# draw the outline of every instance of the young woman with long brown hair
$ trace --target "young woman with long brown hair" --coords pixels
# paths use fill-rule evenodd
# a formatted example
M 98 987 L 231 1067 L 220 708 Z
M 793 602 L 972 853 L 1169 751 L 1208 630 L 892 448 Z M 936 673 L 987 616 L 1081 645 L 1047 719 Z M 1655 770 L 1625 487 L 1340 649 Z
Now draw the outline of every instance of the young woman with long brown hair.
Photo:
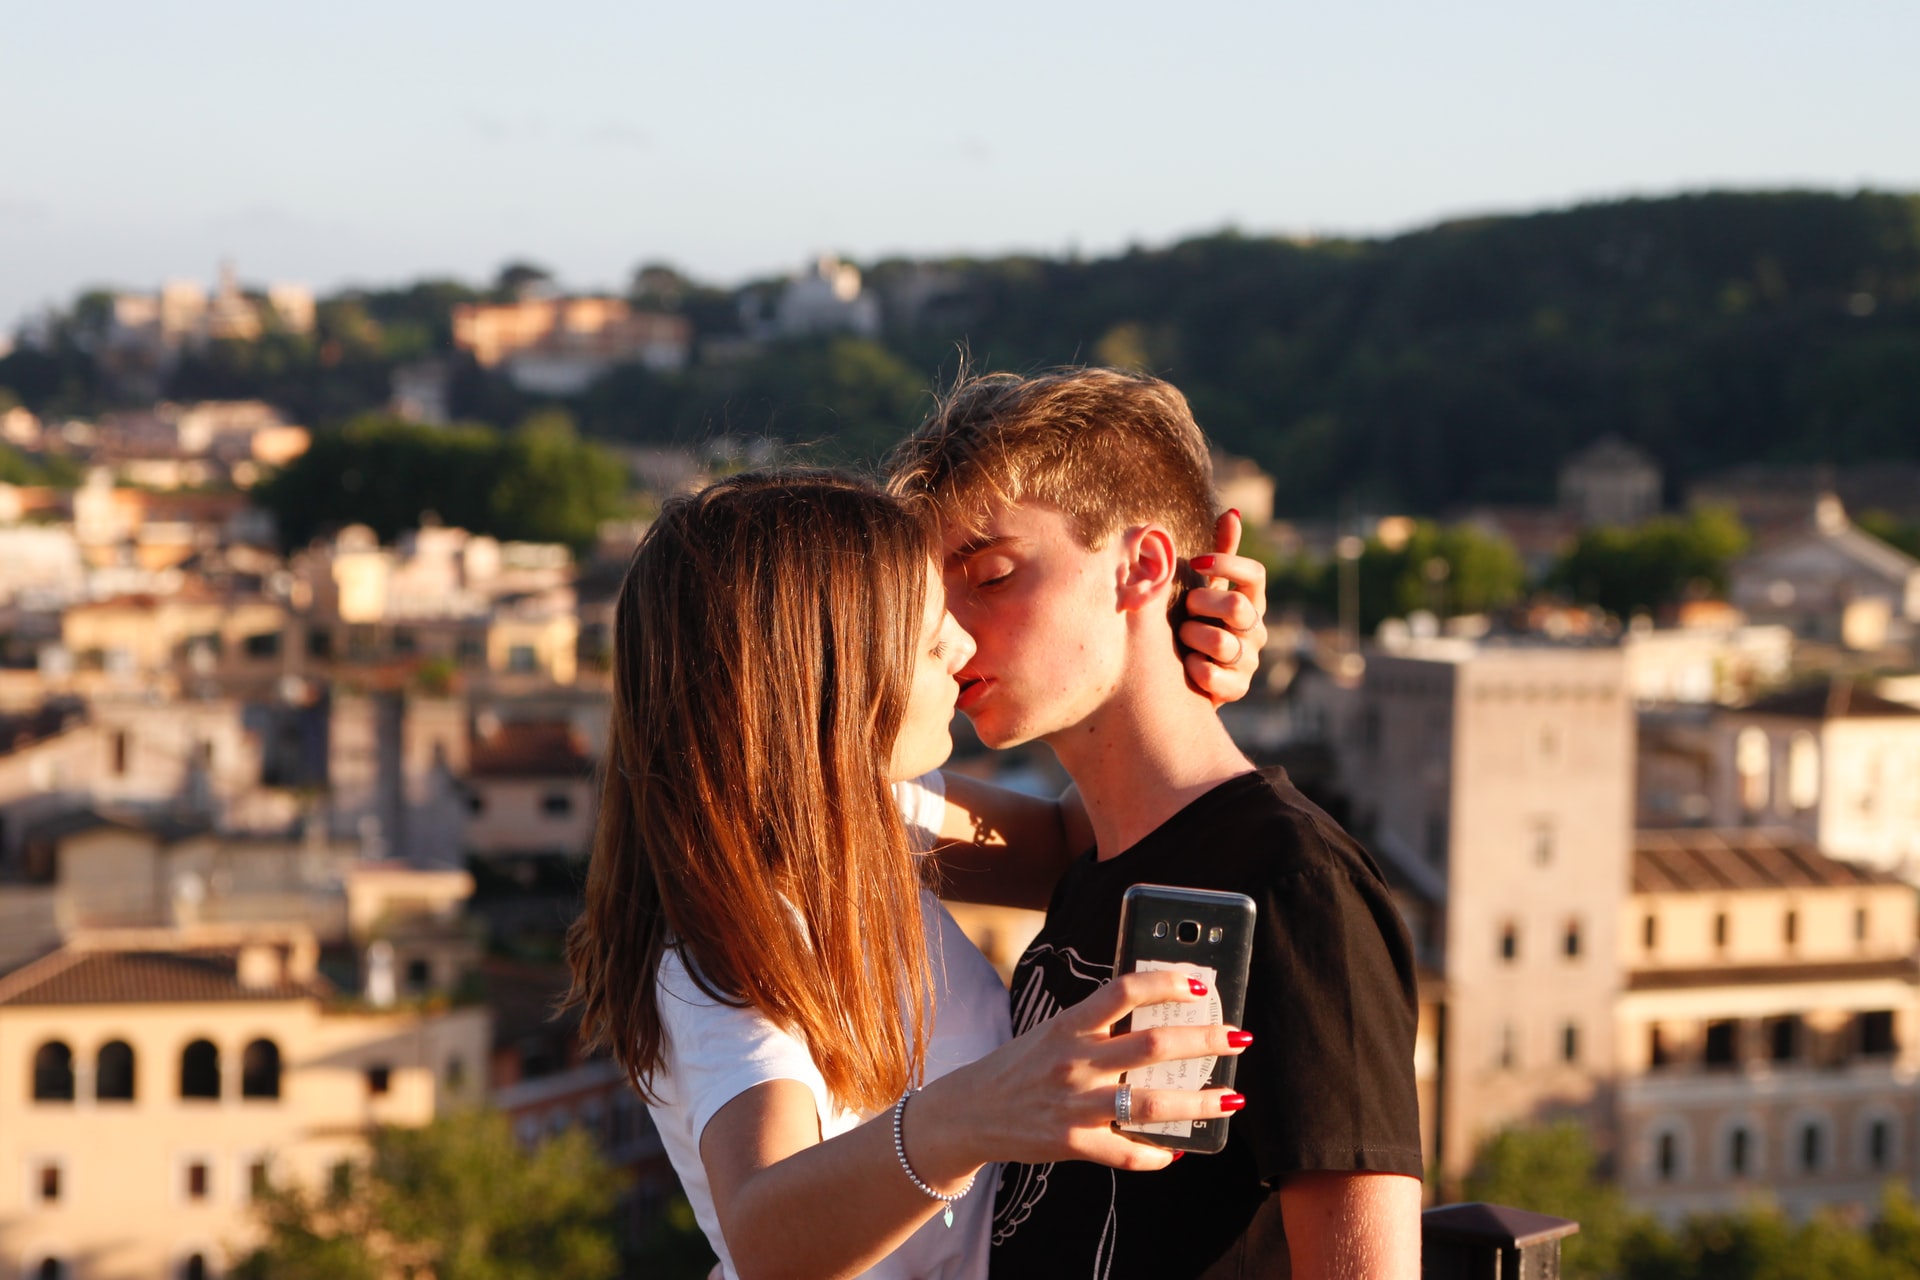
M 1164 1167 L 1171 1155 L 1114 1130 L 1119 1074 L 1148 1062 L 1238 1052 L 1222 1026 L 1111 1035 L 1111 1026 L 1136 1006 L 1202 996 L 1176 973 L 1138 973 L 1010 1043 L 1005 987 L 924 885 L 902 808 L 921 831 L 940 826 L 941 798 L 919 779 L 946 760 L 959 671 L 973 646 L 945 609 L 932 532 L 899 504 L 863 482 L 814 471 L 737 476 L 668 503 L 635 553 L 616 603 L 613 710 L 585 911 L 568 937 L 573 989 L 590 1040 L 606 1045 L 644 1094 L 698 1219 L 728 1276 L 984 1277 L 994 1180 L 965 1193 L 993 1161 L 1095 1160 L 1132 1170 Z M 1130 1092 L 1135 1123 L 1222 1114 L 1221 1092 Z

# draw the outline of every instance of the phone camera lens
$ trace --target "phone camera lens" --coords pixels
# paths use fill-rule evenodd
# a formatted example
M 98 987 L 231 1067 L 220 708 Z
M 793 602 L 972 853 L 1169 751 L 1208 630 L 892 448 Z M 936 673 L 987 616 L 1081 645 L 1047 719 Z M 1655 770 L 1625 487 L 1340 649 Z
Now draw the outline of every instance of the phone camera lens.
M 1193 944 L 1198 942 L 1200 935 L 1200 925 L 1194 921 L 1181 921 L 1176 930 L 1176 937 L 1179 942 L 1185 944 Z
M 1208 929 L 1207 939 L 1210 944 L 1219 944 L 1224 939 L 1224 928 L 1221 926 L 1213 926 Z
M 1156 939 L 1163 939 L 1168 935 L 1169 929 L 1167 921 L 1156 921 L 1152 928 L 1152 937 Z

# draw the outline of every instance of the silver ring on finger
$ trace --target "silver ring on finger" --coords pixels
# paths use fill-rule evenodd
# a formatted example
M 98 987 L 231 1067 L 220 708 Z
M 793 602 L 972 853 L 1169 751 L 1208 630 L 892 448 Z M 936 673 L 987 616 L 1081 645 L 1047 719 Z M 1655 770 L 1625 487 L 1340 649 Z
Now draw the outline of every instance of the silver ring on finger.
M 1236 633 L 1228 633 L 1233 635 L 1236 643 L 1236 650 L 1234 658 L 1226 666 L 1235 668 L 1244 656 L 1245 644 L 1244 639 Z
M 1130 1083 L 1122 1082 L 1117 1086 L 1115 1096 L 1115 1123 L 1123 1127 L 1132 1124 L 1131 1105 L 1131 1087 Z

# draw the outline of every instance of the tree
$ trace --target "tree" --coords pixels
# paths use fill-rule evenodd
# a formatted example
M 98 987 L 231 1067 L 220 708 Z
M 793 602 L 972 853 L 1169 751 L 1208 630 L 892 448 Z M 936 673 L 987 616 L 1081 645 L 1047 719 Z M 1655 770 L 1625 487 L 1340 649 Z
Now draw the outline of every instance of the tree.
M 1685 599 L 1724 595 L 1731 564 L 1748 546 L 1748 534 L 1731 510 L 1698 509 L 1685 516 L 1662 516 L 1631 528 L 1599 528 L 1586 531 L 1553 571 L 1549 581 L 1583 603 L 1591 603 L 1621 617 L 1679 603 Z
M 1623 1245 L 1658 1231 L 1651 1223 L 1630 1214 L 1618 1189 L 1599 1174 L 1599 1159 L 1584 1126 L 1567 1119 L 1550 1125 L 1513 1127 L 1499 1133 L 1482 1146 L 1464 1183 L 1461 1199 L 1507 1205 L 1579 1221 L 1581 1230 L 1563 1245 L 1563 1275 L 1574 1280 L 1618 1275 Z
M 247 1280 L 370 1280 L 396 1274 L 430 1275 L 437 1280 L 599 1280 L 619 1274 L 619 1262 L 611 1219 L 619 1188 L 617 1175 L 585 1134 L 572 1129 L 527 1152 L 519 1146 L 504 1115 L 492 1111 L 441 1117 L 421 1129 L 381 1128 L 372 1139 L 370 1160 L 337 1173 L 328 1188 L 273 1187 L 261 1196 L 257 1210 L 267 1239 L 234 1272 Z

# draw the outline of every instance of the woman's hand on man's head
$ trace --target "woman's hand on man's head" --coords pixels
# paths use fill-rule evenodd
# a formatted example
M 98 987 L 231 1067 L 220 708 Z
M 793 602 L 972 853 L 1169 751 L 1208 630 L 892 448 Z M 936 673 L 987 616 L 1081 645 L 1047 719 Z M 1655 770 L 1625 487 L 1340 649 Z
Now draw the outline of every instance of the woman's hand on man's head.
M 1266 640 L 1266 569 L 1260 561 L 1236 554 L 1242 529 L 1239 513 L 1230 509 L 1216 523 L 1215 553 L 1193 559 L 1192 568 L 1206 576 L 1206 585 L 1190 589 L 1185 598 L 1187 618 L 1178 632 L 1189 683 L 1218 706 L 1241 699 L 1248 693 Z

